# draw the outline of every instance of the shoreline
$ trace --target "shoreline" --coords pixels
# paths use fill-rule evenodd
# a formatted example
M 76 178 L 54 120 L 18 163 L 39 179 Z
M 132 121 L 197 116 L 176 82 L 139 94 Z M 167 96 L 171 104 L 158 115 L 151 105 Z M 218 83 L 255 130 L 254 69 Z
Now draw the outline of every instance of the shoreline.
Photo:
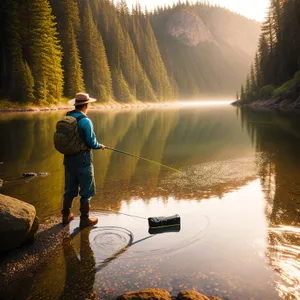
M 145 108 L 166 107 L 170 107 L 176 105 L 180 105 L 179 101 L 175 101 L 174 102 L 170 102 L 148 103 L 129 103 L 125 104 L 119 103 L 111 103 L 95 105 L 92 105 L 88 108 L 91 110 L 100 110 L 123 109 Z M 62 111 L 66 111 L 71 110 L 73 106 L 67 105 L 68 104 L 64 105 L 59 105 L 51 107 L 40 107 L 36 106 L 20 107 L 4 108 L 0 108 L 0 114 L 10 113 L 23 112 L 41 112 Z
M 275 110 L 282 111 L 299 112 L 300 110 L 300 96 L 296 98 L 291 98 L 284 96 L 281 96 L 277 97 L 273 97 L 269 99 L 265 100 L 255 100 L 251 102 L 245 102 L 241 100 L 237 100 L 231 103 L 232 106 L 239 107 L 246 107 L 258 110 Z

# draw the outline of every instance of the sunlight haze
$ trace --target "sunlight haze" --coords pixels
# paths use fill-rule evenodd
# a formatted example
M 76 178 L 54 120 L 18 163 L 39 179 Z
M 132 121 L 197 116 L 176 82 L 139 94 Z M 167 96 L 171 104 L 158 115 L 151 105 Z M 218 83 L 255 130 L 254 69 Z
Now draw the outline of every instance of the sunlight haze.
M 209 2 L 212 4 L 216 4 L 225 7 L 229 9 L 245 16 L 252 19 L 256 19 L 257 21 L 261 21 L 265 18 L 265 13 L 269 3 L 269 0 L 242 0 L 244 1 L 236 0 L 210 0 Z M 167 0 L 163 1 L 157 0 L 140 0 L 139 2 L 142 7 L 147 7 L 148 9 L 152 9 L 157 6 L 165 4 L 171 4 L 175 1 L 171 0 Z M 136 0 L 127 0 L 128 6 L 130 7 L 136 3 Z

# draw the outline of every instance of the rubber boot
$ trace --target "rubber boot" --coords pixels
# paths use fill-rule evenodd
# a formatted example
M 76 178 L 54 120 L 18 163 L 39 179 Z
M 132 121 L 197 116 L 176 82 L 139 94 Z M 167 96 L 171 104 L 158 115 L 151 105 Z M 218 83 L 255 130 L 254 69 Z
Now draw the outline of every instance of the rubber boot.
M 80 228 L 83 228 L 95 225 L 98 221 L 98 218 L 91 218 L 89 217 L 90 203 L 88 202 L 84 202 L 86 203 L 81 203 L 80 206 L 81 215 L 80 218 Z
M 63 203 L 63 208 L 61 212 L 62 212 L 62 224 L 65 225 L 69 224 L 74 218 L 74 215 L 70 213 L 70 210 L 72 206 L 73 198 L 69 198 L 64 196 Z

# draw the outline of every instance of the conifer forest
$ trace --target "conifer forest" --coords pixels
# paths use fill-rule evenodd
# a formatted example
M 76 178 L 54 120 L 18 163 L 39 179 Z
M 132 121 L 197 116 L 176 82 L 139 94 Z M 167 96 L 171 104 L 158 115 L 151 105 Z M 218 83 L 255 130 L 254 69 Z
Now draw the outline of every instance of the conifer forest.
M 124 103 L 130 103 L 136 100 L 148 102 L 169 101 L 179 98 L 183 99 L 205 95 L 233 95 L 240 86 L 248 71 L 259 36 L 260 24 L 223 8 L 199 2 L 193 4 L 180 2 L 171 6 L 160 7 L 153 11 L 148 11 L 138 4 L 129 9 L 125 0 L 115 3 L 110 0 L 37 0 L 20 1 L 16 0 L 0 0 L 0 36 L 2 42 L 0 46 L 0 99 L 40 105 L 54 104 L 64 97 L 71 98 L 79 91 L 85 91 L 102 102 L 113 100 Z M 264 25 L 265 30 L 260 42 L 260 64 L 273 64 L 273 55 L 280 55 L 286 42 L 280 39 L 284 30 L 289 30 L 291 19 L 276 23 L 272 12 L 269 22 Z M 272 67 L 284 70 L 281 76 L 277 74 L 276 83 L 282 82 L 296 70 L 288 68 L 296 61 L 297 44 L 291 50 L 290 61 L 283 60 L 284 65 Z M 292 7 L 286 7 L 284 13 L 288 13 L 288 9 L 293 11 L 296 1 L 292 1 Z M 297 33 L 293 32 L 288 38 L 296 40 Z M 266 83 L 271 82 L 274 78 L 264 77 Z M 272 75 L 262 74 L 269 77 L 274 74 L 273 69 L 267 71 Z M 280 29 L 280 34 L 275 35 L 275 28 Z M 270 55 L 269 47 L 272 43 L 273 49 Z M 270 33 L 267 25 L 271 26 Z
M 248 75 L 246 79 L 246 83 L 241 87 L 240 97 L 242 101 L 247 102 L 268 99 L 272 97 L 278 97 L 297 86 L 300 82 L 300 2 L 296 0 L 271 0 L 269 8 L 264 22 L 261 27 L 261 34 L 259 40 L 258 49 Z

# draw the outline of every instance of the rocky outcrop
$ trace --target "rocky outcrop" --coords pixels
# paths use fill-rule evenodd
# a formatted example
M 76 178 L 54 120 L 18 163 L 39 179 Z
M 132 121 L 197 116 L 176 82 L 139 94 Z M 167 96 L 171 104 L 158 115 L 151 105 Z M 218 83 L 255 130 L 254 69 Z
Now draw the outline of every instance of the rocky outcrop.
M 183 43 L 189 46 L 193 46 L 194 47 L 201 43 L 205 42 L 212 43 L 216 43 L 210 31 L 203 22 L 200 17 L 186 10 L 182 9 L 173 14 L 169 19 L 166 25 L 166 34 L 169 35 Z
M 166 290 L 157 288 L 154 289 L 150 288 L 146 288 L 148 289 L 143 289 L 135 291 L 129 292 L 127 292 L 118 297 L 117 300 L 169 300 L 173 299 L 170 294 Z M 174 300 L 221 300 L 220 298 L 216 297 L 209 297 L 201 294 L 193 290 L 189 290 L 185 291 L 181 291 Z
M 36 216 L 36 212 L 35 208 L 31 205 L 19 200 L 0 194 L 0 252 L 6 252 L 10 250 L 14 249 L 20 246 L 29 240 L 33 239 L 34 235 L 38 228 L 38 220 Z

